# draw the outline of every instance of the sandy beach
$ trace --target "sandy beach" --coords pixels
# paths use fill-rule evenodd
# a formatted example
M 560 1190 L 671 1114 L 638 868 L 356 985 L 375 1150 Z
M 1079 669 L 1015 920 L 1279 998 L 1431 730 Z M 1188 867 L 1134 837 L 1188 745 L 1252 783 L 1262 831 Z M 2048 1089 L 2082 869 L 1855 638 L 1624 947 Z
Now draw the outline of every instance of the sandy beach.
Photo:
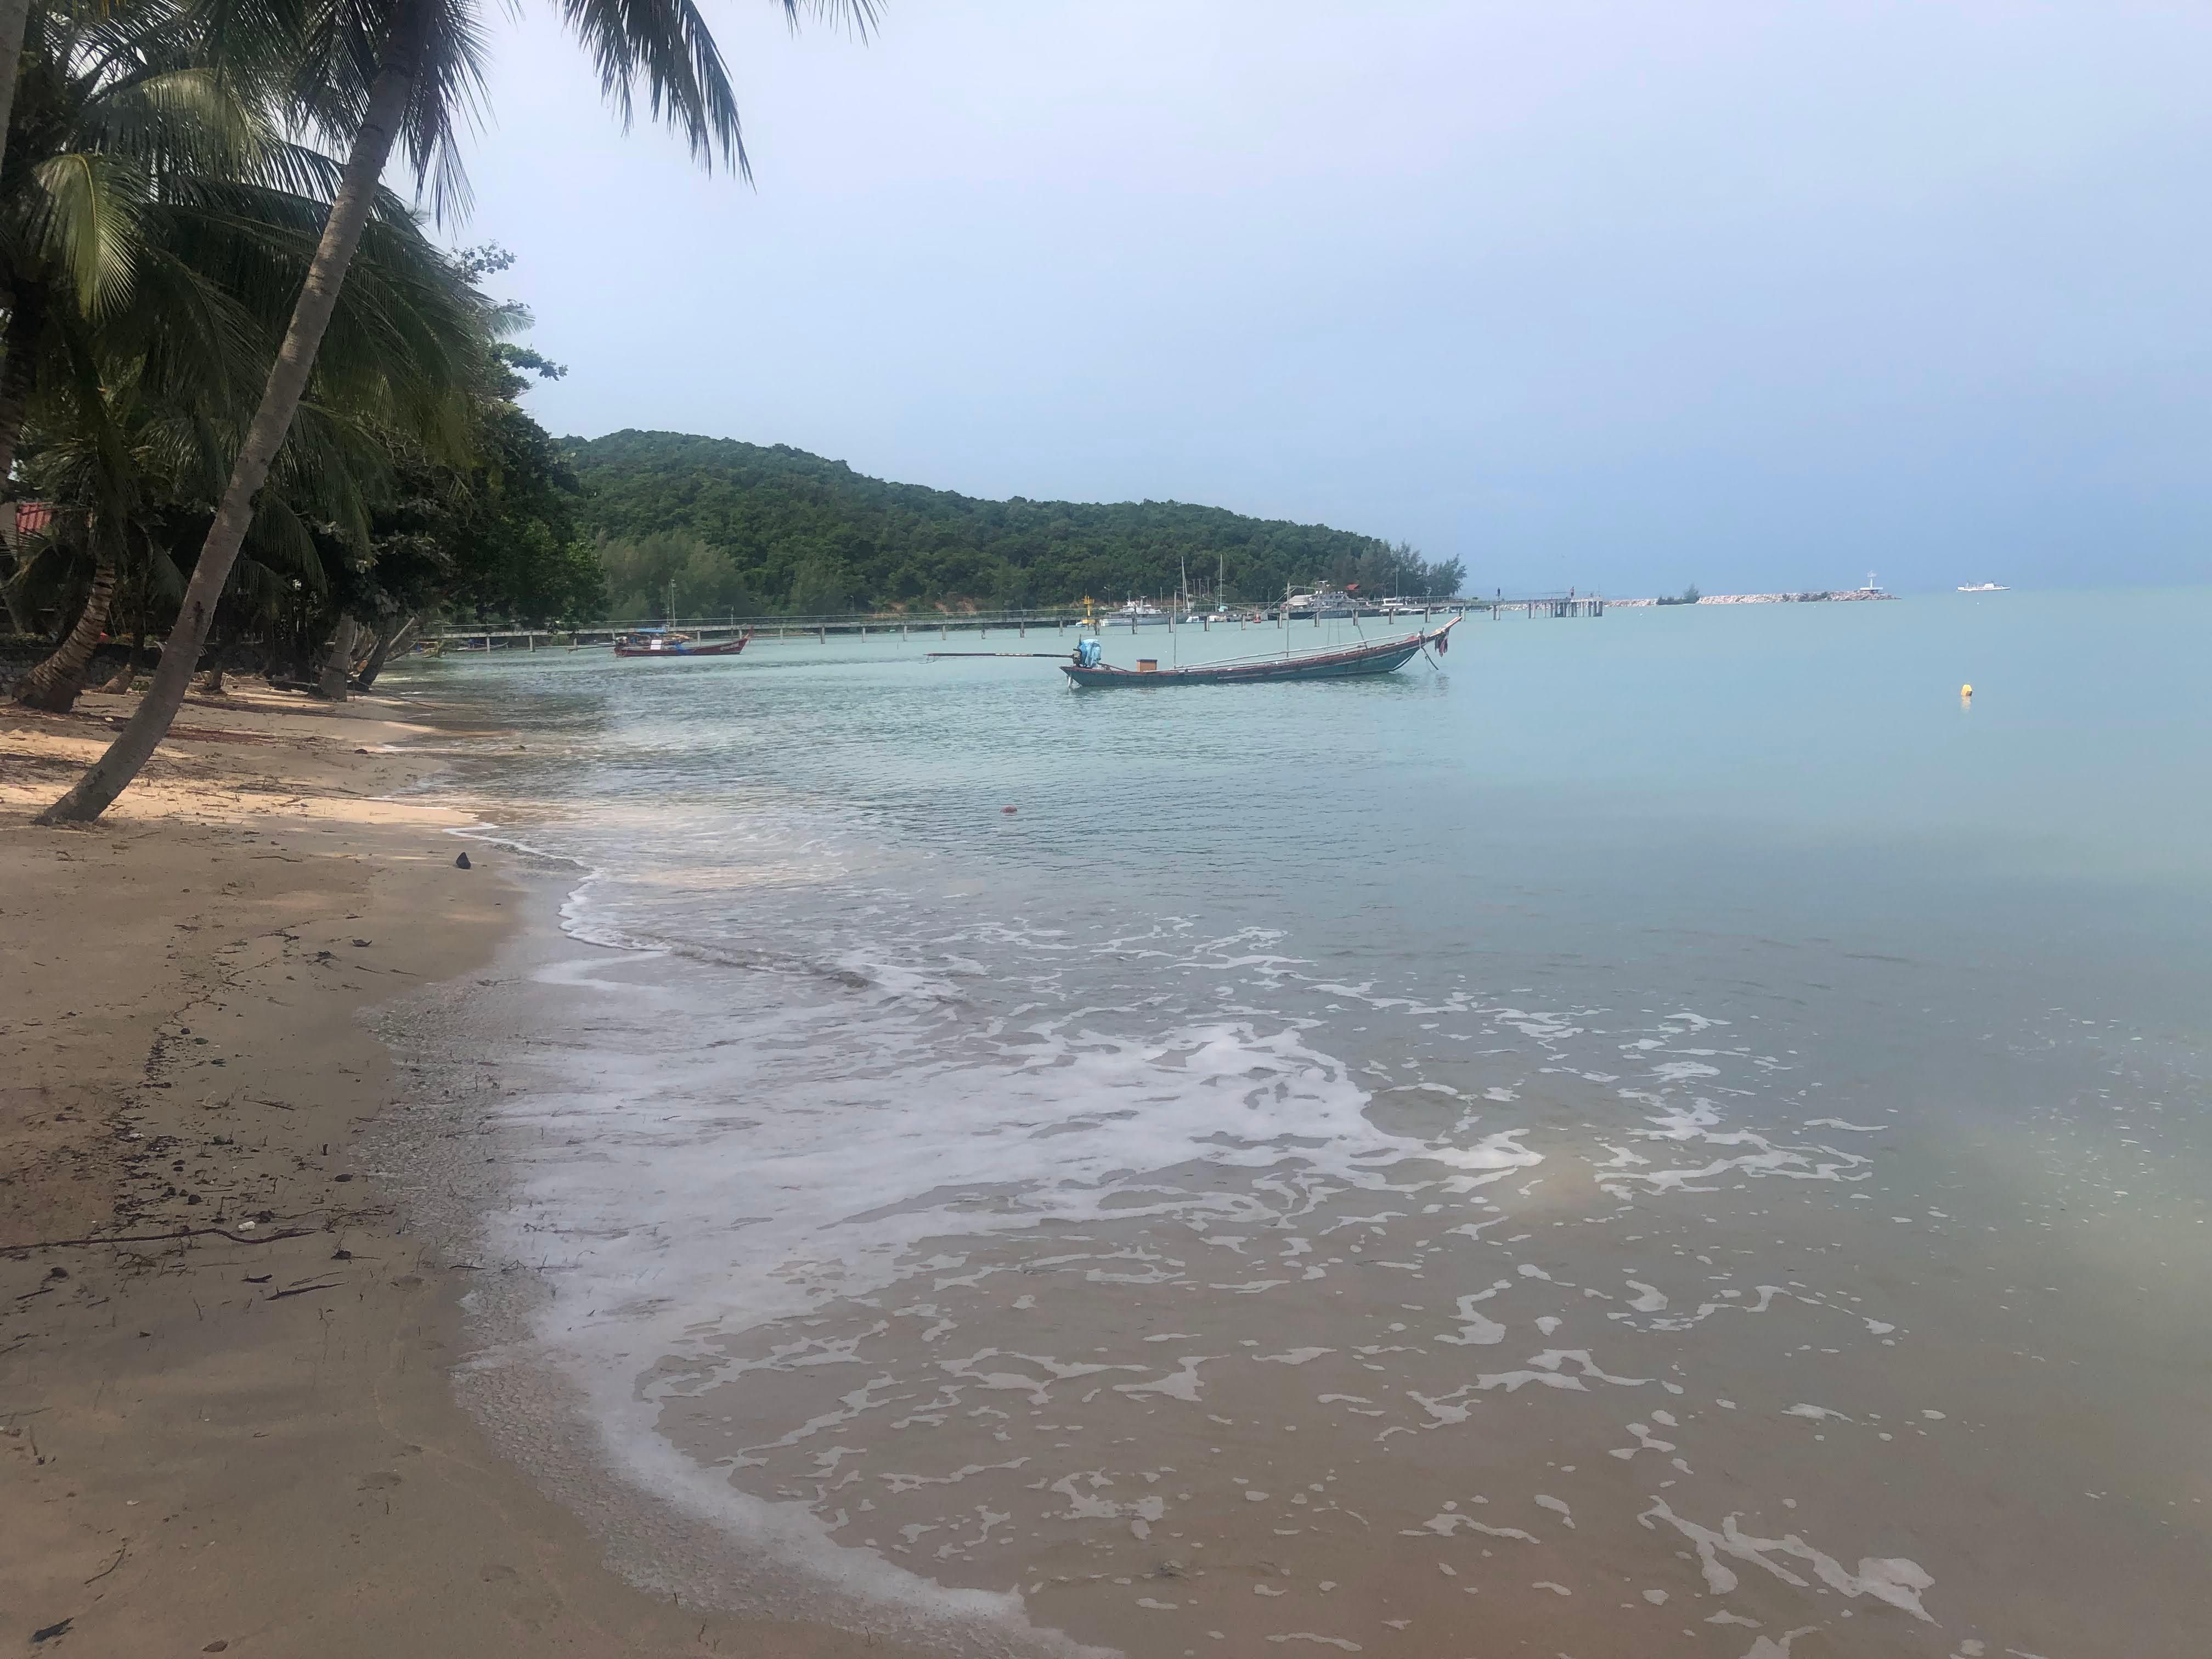
M 385 799 L 426 764 L 392 749 L 424 737 L 404 702 L 376 696 L 332 708 L 262 692 L 193 701 L 143 781 L 89 831 L 40 830 L 27 821 L 102 744 L 129 699 L 88 695 L 71 717 L 0 714 L 0 1008 L 6 1047 L 0 1088 L 0 1619 L 8 1650 L 42 1653 L 830 1655 L 891 1649 L 820 1630 L 710 1616 L 634 1589 L 609 1571 L 584 1527 L 493 1453 L 453 1398 L 449 1373 L 462 1358 L 457 1301 L 473 1272 L 410 1237 L 356 1156 L 356 1133 L 394 1100 L 395 1074 L 363 1012 L 478 969 L 508 931 L 521 894 L 482 848 L 459 870 L 452 811 Z

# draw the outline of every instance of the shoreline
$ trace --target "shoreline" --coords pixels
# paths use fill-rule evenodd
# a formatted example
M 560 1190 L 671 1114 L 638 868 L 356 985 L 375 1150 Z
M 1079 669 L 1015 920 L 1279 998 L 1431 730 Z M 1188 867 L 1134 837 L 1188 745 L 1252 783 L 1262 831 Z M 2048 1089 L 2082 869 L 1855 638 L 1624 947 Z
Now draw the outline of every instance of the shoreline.
M 961 1659 L 1111 1659 L 1119 1648 L 1091 1646 L 1029 1618 L 1018 1593 L 942 1583 L 872 1547 L 854 1547 L 800 1505 L 768 1502 L 729 1478 L 728 1458 L 665 1436 L 657 1421 L 666 1401 L 640 1413 L 635 1394 L 661 1367 L 681 1369 L 686 1347 L 665 1331 L 642 1336 L 635 1361 L 605 1369 L 572 1363 L 578 1248 L 601 1236 L 598 1223 L 562 1226 L 532 1187 L 533 1173 L 562 1158 L 564 1108 L 544 1106 L 583 1086 L 568 1068 L 574 1050 L 599 1020 L 602 989 L 658 982 L 665 951 L 592 939 L 563 908 L 585 866 L 565 856 L 494 840 L 513 852 L 518 878 L 537 893 L 463 1000 L 412 997 L 378 1011 L 388 1046 L 416 1080 L 415 1097 L 380 1118 L 363 1137 L 378 1176 L 396 1186 L 417 1233 L 468 1264 L 467 1322 L 473 1358 L 454 1370 L 455 1394 L 493 1447 L 583 1522 L 613 1571 L 649 1593 L 739 1620 L 774 1620 L 780 1610 L 803 1607 L 807 1628 L 825 1624 L 878 1659 L 959 1655 Z M 612 1228 L 604 1242 L 698 1219 L 680 1212 Z M 655 1118 L 649 1093 L 633 1103 Z M 636 1310 L 605 1310 L 620 1321 Z
M 88 830 L 38 830 L 27 821 L 103 744 L 131 700 L 88 694 L 75 716 L 0 713 L 0 927 L 15 946 L 0 963 L 0 1006 L 12 1061 L 0 1109 L 0 1447 L 11 1546 L 0 1566 L 0 1607 L 40 1652 L 755 1654 L 818 1659 L 889 1648 L 823 1627 L 703 1613 L 618 1577 L 586 1524 L 501 1455 L 456 1395 L 454 1371 L 468 1358 L 461 1304 L 473 1273 L 404 1220 L 373 1154 L 409 1127 L 410 1081 L 375 1028 L 394 1006 L 483 969 L 516 933 L 530 897 L 502 849 L 469 843 L 474 869 L 454 868 L 459 811 L 391 795 L 439 763 L 398 747 L 435 736 L 435 706 L 379 694 L 334 707 L 252 691 L 193 702 L 138 786 Z M 486 1129 L 464 1099 L 449 1135 Z

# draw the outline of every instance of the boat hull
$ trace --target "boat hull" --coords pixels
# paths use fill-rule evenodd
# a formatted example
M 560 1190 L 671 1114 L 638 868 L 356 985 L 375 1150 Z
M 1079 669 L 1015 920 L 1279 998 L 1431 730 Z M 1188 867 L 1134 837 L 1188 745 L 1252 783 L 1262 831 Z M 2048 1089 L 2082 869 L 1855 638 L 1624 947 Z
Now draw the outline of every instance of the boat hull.
M 684 644 L 655 648 L 639 646 L 616 646 L 615 655 L 625 658 L 687 658 L 733 656 L 742 652 L 751 636 L 748 634 L 735 641 L 712 644 Z
M 1061 672 L 1079 688 L 1265 683 L 1367 677 L 1395 672 L 1431 643 L 1448 649 L 1447 637 L 1453 623 L 1436 630 L 1375 645 L 1364 645 L 1293 657 L 1168 670 L 1140 671 L 1102 665 L 1091 668 L 1063 663 Z

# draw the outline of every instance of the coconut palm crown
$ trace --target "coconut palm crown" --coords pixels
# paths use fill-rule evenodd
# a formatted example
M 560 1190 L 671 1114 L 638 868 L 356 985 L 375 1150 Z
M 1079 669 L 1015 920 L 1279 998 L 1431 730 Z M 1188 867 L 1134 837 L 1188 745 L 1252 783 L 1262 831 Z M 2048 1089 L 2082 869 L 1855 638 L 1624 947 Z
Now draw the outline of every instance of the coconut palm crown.
M 113 410 L 129 409 L 133 427 L 191 434 L 199 450 L 216 453 L 214 483 L 195 492 L 212 507 L 323 230 L 338 165 L 283 135 L 283 88 L 214 61 L 204 20 L 169 0 L 122 0 L 100 12 L 36 6 L 29 21 L 14 108 L 15 127 L 0 170 L 0 481 L 8 480 L 24 424 L 42 405 L 49 430 L 82 440 L 86 467 L 108 465 L 114 476 L 81 501 L 110 504 L 88 524 L 115 520 L 113 503 L 136 498 L 134 444 L 95 441 Z M 362 425 L 386 427 L 439 450 L 461 442 L 465 386 L 494 319 L 455 261 L 432 247 L 403 203 L 382 191 L 373 196 L 357 276 L 337 308 L 285 467 L 290 492 L 340 525 L 364 526 Z M 91 556 L 93 586 L 70 637 L 18 690 L 19 700 L 64 708 L 101 625 L 128 540 L 106 535 L 52 539 L 45 550 Z M 267 547 L 298 541 L 282 501 L 257 540 Z M 31 572 L 24 568 L 9 582 L 10 605 Z
M 98 817 L 143 768 L 179 708 L 264 480 L 298 410 L 386 166 L 398 147 L 437 204 L 458 205 L 460 184 L 454 140 L 481 98 L 486 46 L 480 8 L 470 0 L 303 0 L 296 88 L 300 111 L 327 131 L 348 135 L 349 155 L 317 252 L 149 691 L 106 752 L 40 822 L 88 822 Z M 719 48 L 693 0 L 556 0 L 563 21 L 597 67 L 603 91 L 624 124 L 633 119 L 641 93 L 653 117 L 684 136 L 696 161 L 747 171 L 734 94 Z M 862 33 L 874 25 L 874 0 L 779 0 L 794 26 L 806 9 L 843 15 Z M 223 25 L 223 39 L 278 39 L 284 30 L 246 27 L 244 6 L 286 7 L 292 0 L 237 0 L 242 9 Z
M 43 368 L 65 379 L 52 356 L 52 324 L 66 310 L 97 330 L 102 351 L 166 397 L 191 397 L 210 410 L 251 410 L 318 242 L 340 172 L 335 161 L 282 136 L 276 92 L 213 60 L 204 27 L 171 0 L 130 0 L 98 13 L 34 7 L 17 88 L 15 130 L 0 170 L 0 303 L 7 306 L 5 385 L 0 385 L 0 477 L 4 477 L 26 397 Z M 371 197 L 360 271 L 331 327 L 313 389 L 317 397 L 378 404 L 409 425 L 434 421 L 474 360 L 483 307 L 453 261 L 434 249 L 402 201 L 381 190 Z

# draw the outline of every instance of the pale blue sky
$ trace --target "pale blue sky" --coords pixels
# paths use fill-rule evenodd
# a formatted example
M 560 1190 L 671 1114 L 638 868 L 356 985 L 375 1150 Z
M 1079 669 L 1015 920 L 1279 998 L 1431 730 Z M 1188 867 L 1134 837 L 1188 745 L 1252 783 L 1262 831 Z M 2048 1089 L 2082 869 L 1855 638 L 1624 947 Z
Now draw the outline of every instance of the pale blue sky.
M 1725 590 L 1855 584 L 1870 568 L 1895 587 L 2212 580 L 2212 9 L 2203 4 L 1976 0 L 889 0 L 879 39 L 785 32 L 769 0 L 710 3 L 741 88 L 758 187 L 696 173 L 663 134 L 619 135 L 574 49 L 542 15 L 501 32 L 490 125 L 470 153 L 478 206 L 459 240 L 498 239 L 520 256 L 506 289 L 537 309 L 537 344 L 572 372 L 531 400 L 556 433 L 657 427 L 796 445 L 879 476 L 992 496 L 1181 499 L 1362 530 L 1466 559 L 1475 586 Z

